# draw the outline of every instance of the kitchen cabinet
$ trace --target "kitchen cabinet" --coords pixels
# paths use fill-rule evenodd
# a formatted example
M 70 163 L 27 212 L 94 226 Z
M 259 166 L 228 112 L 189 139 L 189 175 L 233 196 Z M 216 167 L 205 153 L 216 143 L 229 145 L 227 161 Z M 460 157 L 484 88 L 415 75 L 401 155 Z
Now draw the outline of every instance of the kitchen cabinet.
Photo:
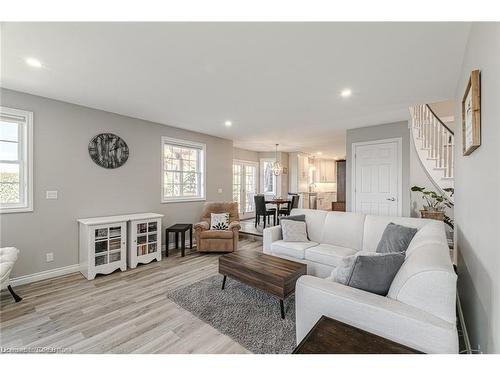
M 336 165 L 335 160 L 327 159 L 321 159 L 315 158 L 313 164 L 315 169 L 314 172 L 314 183 L 331 183 L 336 181 Z

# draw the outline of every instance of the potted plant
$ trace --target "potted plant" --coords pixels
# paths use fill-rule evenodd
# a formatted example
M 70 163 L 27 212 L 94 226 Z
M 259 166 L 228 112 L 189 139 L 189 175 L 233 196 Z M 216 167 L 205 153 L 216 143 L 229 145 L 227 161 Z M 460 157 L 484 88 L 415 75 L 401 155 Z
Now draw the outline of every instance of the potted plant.
M 427 190 L 424 187 L 414 186 L 411 189 L 412 192 L 418 192 L 422 193 L 422 198 L 425 200 L 424 209 L 420 210 L 422 218 L 426 218 L 445 221 L 444 222 L 448 225 L 453 229 L 454 225 L 453 221 L 450 217 L 446 215 L 445 211 L 446 207 L 451 208 L 453 207 L 453 202 L 448 198 L 454 195 L 454 188 L 448 188 L 442 189 L 450 195 L 441 195 L 436 193 L 435 191 Z

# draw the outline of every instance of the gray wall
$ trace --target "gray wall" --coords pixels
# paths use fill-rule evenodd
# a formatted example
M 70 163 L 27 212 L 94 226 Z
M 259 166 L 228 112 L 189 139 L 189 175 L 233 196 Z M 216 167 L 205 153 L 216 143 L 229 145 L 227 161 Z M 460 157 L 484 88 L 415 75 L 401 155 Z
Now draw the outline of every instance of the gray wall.
M 1 105 L 34 112 L 34 212 L 1 215 L 1 246 L 16 246 L 22 251 L 13 271 L 12 277 L 25 275 L 78 263 L 78 245 L 77 218 L 140 212 L 157 212 L 166 215 L 162 224 L 167 225 L 178 222 L 194 222 L 198 220 L 203 202 L 172 203 L 160 204 L 161 180 L 160 175 L 161 135 L 206 143 L 207 149 L 207 200 L 231 200 L 233 146 L 232 141 L 115 114 L 9 90 L 1 89 Z M 99 132 L 112 132 L 122 137 L 128 144 L 130 151 L 129 159 L 123 166 L 114 170 L 107 170 L 98 166 L 90 159 L 87 149 L 89 140 Z M 59 200 L 45 200 L 45 190 L 59 190 Z M 44 255 L 48 252 L 54 252 L 54 262 L 46 263 Z M 218 187 L 223 189 L 221 195 L 217 191 Z
M 351 211 L 351 188 L 352 150 L 352 143 L 379 140 L 391 138 L 402 138 L 402 165 L 403 171 L 402 192 L 403 208 L 402 212 L 403 216 L 410 216 L 410 188 L 409 184 L 410 178 L 410 132 L 407 121 L 402 122 L 392 123 L 352 129 L 347 129 L 346 140 L 346 197 L 347 211 Z
M 461 102 L 471 70 L 481 69 L 481 146 L 468 156 L 462 156 L 462 136 L 460 131 L 455 132 L 456 137 L 455 168 L 455 213 L 458 255 L 458 281 L 459 291 L 469 334 L 473 347 L 477 349 L 479 344 L 482 351 L 486 353 L 500 353 L 500 216 L 500 146 L 500 23 L 475 23 L 472 27 L 465 53 L 462 70 L 456 93 L 457 113 L 456 129 L 461 129 Z
M 233 148 L 233 158 L 239 160 L 257 162 L 258 164 L 259 160 L 259 153 L 255 151 L 253 151 L 237 148 Z

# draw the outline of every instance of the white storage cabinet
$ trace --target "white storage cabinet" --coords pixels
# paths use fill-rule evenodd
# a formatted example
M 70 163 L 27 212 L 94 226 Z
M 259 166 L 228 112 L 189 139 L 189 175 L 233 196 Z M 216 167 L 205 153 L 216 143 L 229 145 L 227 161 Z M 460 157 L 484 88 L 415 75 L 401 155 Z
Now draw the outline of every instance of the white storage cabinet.
M 108 274 L 118 269 L 122 271 L 126 271 L 126 250 L 127 228 L 126 221 L 122 220 L 110 221 L 96 218 L 94 219 L 79 219 L 79 255 L 80 271 L 86 278 L 90 280 L 94 279 L 97 274 Z
M 161 218 L 164 215 L 154 214 L 150 216 L 144 213 L 142 217 L 131 217 L 131 219 L 128 223 L 128 252 L 127 263 L 130 268 L 136 268 L 139 263 L 144 264 L 148 263 L 155 259 L 160 262 L 161 258 L 161 251 L 162 247 L 161 236 L 162 229 Z

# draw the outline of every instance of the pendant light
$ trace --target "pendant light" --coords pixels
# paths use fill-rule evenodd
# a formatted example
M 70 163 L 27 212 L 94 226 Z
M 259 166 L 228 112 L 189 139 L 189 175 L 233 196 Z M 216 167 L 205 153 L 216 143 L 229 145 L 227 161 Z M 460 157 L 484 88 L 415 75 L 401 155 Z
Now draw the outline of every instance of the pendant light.
M 275 176 L 277 176 L 281 175 L 283 168 L 281 164 L 278 160 L 278 148 L 279 144 L 276 144 L 275 155 L 275 161 L 272 166 L 272 171 Z

